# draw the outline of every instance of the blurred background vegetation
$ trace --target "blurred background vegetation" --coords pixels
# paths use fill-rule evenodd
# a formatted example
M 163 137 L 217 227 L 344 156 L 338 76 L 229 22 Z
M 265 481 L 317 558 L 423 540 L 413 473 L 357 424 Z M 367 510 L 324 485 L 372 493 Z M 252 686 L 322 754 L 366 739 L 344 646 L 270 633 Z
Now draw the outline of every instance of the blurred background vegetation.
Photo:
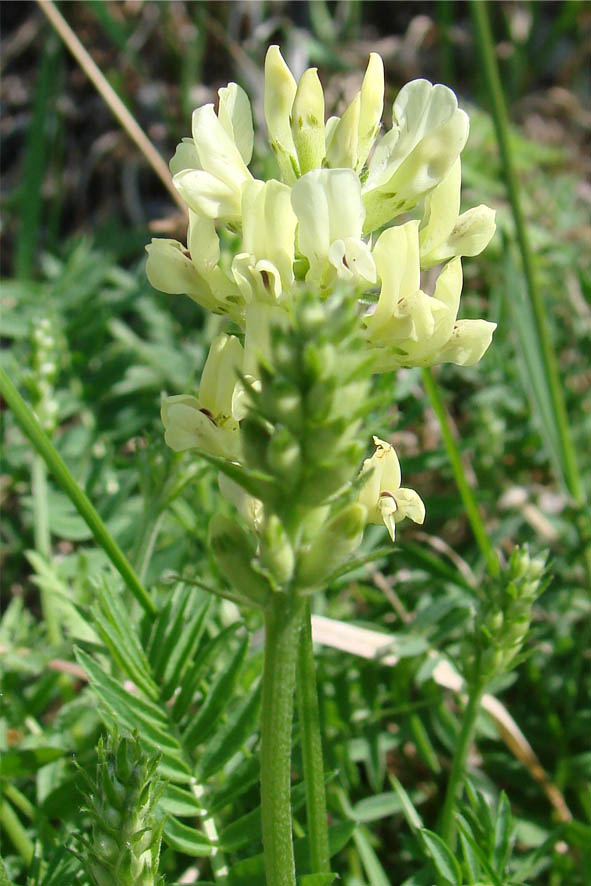
M 296 77 L 309 65 L 318 66 L 330 109 L 339 113 L 358 88 L 370 50 L 383 55 L 388 87 L 385 123 L 398 88 L 416 76 L 448 84 L 471 115 L 471 135 L 462 159 L 465 207 L 484 202 L 497 208 L 498 232 L 484 256 L 465 261 L 463 316 L 485 317 L 500 324 L 488 355 L 473 369 L 445 366 L 437 373 L 469 481 L 477 493 L 489 537 L 505 556 L 519 541 L 550 550 L 552 581 L 538 605 L 526 661 L 497 689 L 564 799 L 575 822 L 557 824 L 557 811 L 486 721 L 481 724 L 474 773 L 480 790 L 506 789 L 512 804 L 518 859 L 535 858 L 529 883 L 589 883 L 588 831 L 576 829 L 591 818 L 589 588 L 583 554 L 588 531 L 561 475 L 550 416 L 539 388 L 519 254 L 468 4 L 461 2 L 160 2 L 87 0 L 60 4 L 61 11 L 103 73 L 165 159 L 190 129 L 190 113 L 233 79 L 246 88 L 259 124 L 253 171 L 272 175 L 263 129 L 263 62 L 267 45 L 278 42 Z M 2 365 L 44 416 L 57 448 L 159 600 L 167 596 L 166 574 L 174 571 L 204 578 L 216 572 L 206 549 L 207 523 L 216 506 L 215 478 L 208 469 L 165 451 L 159 418 L 160 395 L 192 390 L 199 376 L 211 328 L 194 303 L 152 291 L 143 272 L 143 247 L 152 235 L 184 239 L 185 221 L 165 189 L 34 2 L 3 0 L 2 16 L 2 320 Z M 589 143 L 591 124 L 588 89 L 591 9 L 587 3 L 564 1 L 487 3 L 511 120 L 511 141 L 530 238 L 584 486 L 589 489 L 591 422 L 591 311 Z M 3 579 L 0 652 L 4 657 L 0 750 L 50 745 L 92 767 L 100 724 L 94 710 L 80 703 L 81 682 L 64 685 L 51 662 L 72 663 L 72 639 L 93 641 L 84 617 L 94 593 L 92 579 L 107 561 L 65 495 L 49 480 L 44 503 L 31 487 L 32 451 L 7 411 L 3 411 L 2 509 Z M 429 678 L 424 646 L 409 643 L 407 656 L 395 670 L 326 649 L 319 654 L 329 770 L 341 772 L 330 797 L 331 810 L 360 822 L 359 834 L 338 857 L 345 886 L 399 884 L 416 870 L 416 856 L 386 776 L 395 772 L 432 825 L 459 722 L 455 701 Z M 467 607 L 466 580 L 484 581 L 485 566 L 471 533 L 419 369 L 383 378 L 395 395 L 390 426 L 371 430 L 393 440 L 401 458 L 405 484 L 418 490 L 428 506 L 424 530 L 405 527 L 400 543 L 379 569 L 333 589 L 318 605 L 325 614 L 398 633 L 418 632 L 429 647 L 457 651 Z M 56 828 L 72 828 L 79 802 L 72 767 L 62 759 L 18 773 L 18 794 L 43 810 L 32 817 L 12 795 L 15 813 L 29 833 L 38 827 L 44 847 L 63 842 Z M 60 623 L 51 638 L 43 621 L 38 589 L 56 596 Z M 18 882 L 26 882 L 14 845 L 0 844 Z M 170 850 L 163 863 L 172 881 L 183 869 L 183 855 Z M 34 336 L 41 323 L 49 331 L 48 358 Z M 232 619 L 223 607 L 214 615 L 220 627 Z M 367 550 L 384 540 L 376 527 Z M 253 807 L 252 798 L 242 797 L 241 815 Z M 42 366 L 54 365 L 44 388 Z

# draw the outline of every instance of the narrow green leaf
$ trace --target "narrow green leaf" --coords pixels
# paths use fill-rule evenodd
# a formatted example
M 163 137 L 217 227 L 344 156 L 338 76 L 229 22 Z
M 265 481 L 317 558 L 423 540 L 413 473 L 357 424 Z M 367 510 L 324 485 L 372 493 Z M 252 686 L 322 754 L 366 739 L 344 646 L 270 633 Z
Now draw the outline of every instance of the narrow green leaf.
M 3 751 L 0 755 L 0 776 L 8 778 L 16 778 L 33 774 L 42 767 L 64 756 L 66 751 L 60 748 L 45 746 L 28 749 Z
M 361 823 L 367 823 L 387 818 L 395 814 L 403 812 L 403 803 L 400 797 L 394 792 L 387 792 L 374 795 L 357 802 L 352 808 L 351 813 L 355 820 Z
M 148 697 L 154 701 L 158 698 L 158 690 L 150 675 L 148 662 L 142 649 L 139 645 L 136 634 L 126 612 L 104 582 L 102 587 L 98 588 L 100 607 L 93 607 L 95 626 L 101 638 L 109 650 L 114 661 L 121 669 Z
M 164 793 L 158 804 L 168 813 L 175 816 L 186 817 L 199 817 L 204 815 L 204 810 L 192 792 L 173 784 L 168 784 Z
M 511 838 L 513 823 L 510 804 L 506 794 L 503 790 L 499 797 L 496 811 L 494 827 L 494 844 L 493 857 L 496 869 L 501 872 L 504 872 L 509 856 L 511 847 Z
M 240 628 L 240 622 L 228 626 L 209 642 L 203 646 L 189 671 L 184 677 L 181 689 L 174 702 L 171 714 L 173 720 L 178 723 L 182 719 L 188 708 L 198 687 L 199 683 L 208 667 L 212 664 L 221 649 L 227 645 L 231 636 Z
M 160 768 L 165 776 L 176 782 L 188 782 L 191 778 L 191 772 L 183 759 L 181 747 L 173 736 L 171 726 L 165 714 L 153 703 L 127 692 L 120 684 L 107 674 L 85 653 L 77 647 L 75 651 L 78 661 L 88 675 L 90 683 L 100 702 L 109 714 L 108 721 L 111 726 L 123 726 L 132 732 L 136 729 L 140 732 L 143 741 L 162 753 Z
M 420 830 L 422 841 L 430 856 L 437 872 L 445 881 L 455 886 L 462 886 L 462 875 L 460 865 L 444 841 L 435 833 L 424 828 Z
M 353 834 L 353 838 L 367 877 L 371 886 L 390 886 L 390 882 L 368 838 L 367 833 L 364 828 L 358 828 Z
M 172 594 L 160 611 L 155 619 L 149 644 L 148 654 L 151 670 L 153 671 L 155 658 L 163 644 L 165 640 L 167 628 L 169 624 L 173 605 L 176 596 Z
M 173 613 L 172 620 L 170 620 L 170 613 L 167 611 L 167 617 L 166 631 L 164 636 L 157 645 L 153 645 L 151 651 L 151 656 L 152 670 L 157 681 L 161 680 L 168 662 L 177 643 L 182 633 L 182 629 L 185 618 L 185 613 L 189 600 L 188 594 L 184 592 L 173 604 Z
M 415 808 L 406 791 L 396 777 L 392 773 L 389 776 L 390 783 L 400 799 L 402 804 L 402 810 L 408 823 L 412 830 L 420 830 L 423 826 L 422 820 Z
M 197 610 L 182 634 L 170 658 L 166 671 L 166 681 L 162 687 L 161 696 L 164 701 L 168 701 L 180 684 L 182 678 L 198 646 L 206 626 L 208 616 L 211 606 L 211 598 L 207 598 Z
M 208 743 L 206 749 L 198 761 L 197 774 L 199 781 L 203 782 L 221 769 L 232 756 L 239 751 L 243 744 L 252 734 L 258 724 L 262 685 L 260 681 L 243 701 L 232 712 L 227 721 L 216 733 Z
M 439 759 L 421 719 L 418 714 L 411 714 L 409 721 L 410 728 L 418 751 L 420 755 L 433 773 L 438 774 L 441 770 Z
M 212 849 L 212 845 L 208 838 L 194 828 L 181 823 L 178 819 L 173 816 L 168 816 L 164 825 L 163 838 L 166 843 L 173 848 L 183 853 L 192 857 L 207 857 L 211 855 Z
M 503 886 L 503 882 L 498 876 L 490 864 L 484 853 L 474 838 L 470 830 L 466 827 L 465 822 L 461 815 L 456 815 L 456 823 L 460 833 L 464 834 L 466 840 L 472 849 L 481 866 L 489 877 L 491 882 L 491 886 Z
M 480 869 L 477 858 L 470 843 L 467 839 L 463 830 L 459 830 L 458 836 L 464 857 L 466 867 L 469 873 L 470 881 L 470 886 L 477 881 L 479 875 Z M 468 823 L 464 820 L 462 820 L 468 832 L 470 829 Z M 462 817 L 458 813 L 457 817 L 458 821 Z
M 209 688 L 208 692 L 200 709 L 183 734 L 183 741 L 186 747 L 193 747 L 201 743 L 215 730 L 217 723 L 233 696 L 240 674 L 248 646 L 248 637 L 244 637 L 228 663 Z

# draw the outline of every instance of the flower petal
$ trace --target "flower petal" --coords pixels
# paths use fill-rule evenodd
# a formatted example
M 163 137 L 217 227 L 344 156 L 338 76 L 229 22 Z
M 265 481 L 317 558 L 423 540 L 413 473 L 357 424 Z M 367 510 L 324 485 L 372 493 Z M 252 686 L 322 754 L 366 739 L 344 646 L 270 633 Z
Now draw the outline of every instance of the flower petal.
M 492 336 L 497 324 L 480 319 L 471 320 L 467 319 L 456 321 L 451 336 L 446 344 L 437 354 L 436 363 L 450 362 L 460 365 L 473 365 L 479 361 L 489 346 L 492 340 Z
M 173 178 L 173 183 L 182 198 L 192 210 L 198 214 L 214 219 L 219 218 L 228 220 L 240 218 L 240 192 L 226 184 L 218 178 L 203 170 L 190 170 L 179 171 Z
M 249 164 L 252 157 L 254 139 L 252 111 L 249 99 L 243 88 L 233 82 L 218 90 L 219 99 L 218 118 L 231 139 L 236 145 L 245 164 Z
M 213 104 L 207 104 L 193 111 L 192 120 L 192 133 L 202 169 L 209 173 L 239 193 L 243 184 L 252 177 L 244 162 L 236 143 L 228 133 L 215 113 Z

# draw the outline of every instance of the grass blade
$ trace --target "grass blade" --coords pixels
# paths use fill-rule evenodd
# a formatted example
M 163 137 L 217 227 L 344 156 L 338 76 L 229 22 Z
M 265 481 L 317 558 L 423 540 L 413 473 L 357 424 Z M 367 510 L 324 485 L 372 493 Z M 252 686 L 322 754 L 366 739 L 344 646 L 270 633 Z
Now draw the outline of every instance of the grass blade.
M 468 482 L 459 449 L 453 436 L 439 387 L 430 369 L 424 369 L 422 375 L 424 385 L 432 407 L 438 417 L 444 444 L 461 498 L 476 541 L 487 566 L 489 573 L 494 576 L 499 574 L 499 563 L 485 528 L 474 493 Z
M 147 613 L 153 616 L 156 612 L 156 607 L 138 578 L 130 563 L 108 531 L 100 516 L 84 492 L 80 487 L 48 437 L 4 370 L 0 366 L 0 392 L 10 407 L 22 431 L 29 439 L 38 453 L 42 456 L 49 469 L 90 529 L 97 543 L 105 552 L 129 589 Z

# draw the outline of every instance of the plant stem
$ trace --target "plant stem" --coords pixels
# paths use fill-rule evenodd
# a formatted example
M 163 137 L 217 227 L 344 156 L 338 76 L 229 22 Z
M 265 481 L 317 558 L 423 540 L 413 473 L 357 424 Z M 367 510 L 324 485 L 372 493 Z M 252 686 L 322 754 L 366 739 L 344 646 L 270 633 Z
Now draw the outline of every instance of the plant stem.
M 30 865 L 34 852 L 34 846 L 15 812 L 12 807 L 4 797 L 0 795 L 0 825 L 26 864 Z
M 156 614 L 156 607 L 126 557 L 108 531 L 98 513 L 84 492 L 78 484 L 48 437 L 4 370 L 0 367 L 0 391 L 13 412 L 18 424 L 33 445 L 91 530 L 98 544 L 105 552 L 129 589 L 148 614 Z
M 330 858 L 328 836 L 325 785 L 321 733 L 311 626 L 310 603 L 306 601 L 303 623 L 299 644 L 297 668 L 297 693 L 303 763 L 303 771 L 306 795 L 307 822 L 310 851 L 310 870 L 314 873 L 330 873 Z
M 499 563 L 485 528 L 474 493 L 468 482 L 458 447 L 453 436 L 439 387 L 430 369 L 423 369 L 423 382 L 432 407 L 436 414 L 439 421 L 444 444 L 461 498 L 476 541 L 487 566 L 489 573 L 493 576 L 498 575 L 500 570 Z
M 473 739 L 475 725 L 484 689 L 484 685 L 477 685 L 470 688 L 467 705 L 463 717 L 461 730 L 455 750 L 441 817 L 440 830 L 441 837 L 453 851 L 455 844 L 456 831 L 454 817 L 455 806 L 463 781 L 468 753 Z
M 496 59 L 486 3 L 475 0 L 470 0 L 470 4 L 479 51 L 478 55 L 490 102 L 507 191 L 513 214 L 525 279 L 550 394 L 562 457 L 562 468 L 567 488 L 583 512 L 586 504 L 586 499 L 568 418 L 556 355 L 550 333 L 543 297 L 538 286 L 528 232 L 521 204 L 519 184 L 515 168 L 510 137 L 509 121 L 502 84 Z M 591 548 L 587 543 L 586 548 L 587 567 L 591 574 Z
M 32 466 L 32 495 L 33 499 L 35 547 L 38 552 L 45 560 L 49 560 L 51 556 L 51 540 L 49 526 L 49 520 L 47 478 L 47 469 L 43 458 L 35 453 Z M 60 644 L 62 639 L 57 616 L 50 591 L 42 588 L 40 593 L 42 610 L 47 629 L 50 644 L 56 646 Z
M 214 878 L 216 882 L 222 884 L 226 882 L 227 876 L 229 871 L 224 856 L 217 845 L 219 836 L 213 815 L 206 814 L 201 821 L 202 828 L 205 834 L 214 845 L 209 860 Z M 192 783 L 192 791 L 197 800 L 201 803 L 205 792 L 203 786 L 194 781 Z
M 263 841 L 267 886 L 295 886 L 295 864 L 292 839 L 292 823 L 290 802 L 292 727 L 297 655 L 305 600 L 292 594 L 276 593 L 265 615 L 265 648 L 263 682 L 261 739 L 261 793 Z

